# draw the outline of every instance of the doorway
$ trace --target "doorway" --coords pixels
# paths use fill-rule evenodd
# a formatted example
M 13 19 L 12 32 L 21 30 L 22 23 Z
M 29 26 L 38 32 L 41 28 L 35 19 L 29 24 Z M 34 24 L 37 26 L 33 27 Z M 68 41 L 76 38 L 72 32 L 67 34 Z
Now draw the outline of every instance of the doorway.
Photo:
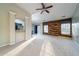
M 23 19 L 16 18 L 15 21 L 15 39 L 16 43 L 20 42 L 24 40 L 25 40 L 25 23 Z
M 25 25 L 25 20 L 18 18 L 16 18 L 16 13 L 12 11 L 9 11 L 9 16 L 10 28 L 10 44 L 8 45 L 12 45 L 21 41 L 25 40 L 25 35 L 26 33 L 25 28 L 26 30 Z

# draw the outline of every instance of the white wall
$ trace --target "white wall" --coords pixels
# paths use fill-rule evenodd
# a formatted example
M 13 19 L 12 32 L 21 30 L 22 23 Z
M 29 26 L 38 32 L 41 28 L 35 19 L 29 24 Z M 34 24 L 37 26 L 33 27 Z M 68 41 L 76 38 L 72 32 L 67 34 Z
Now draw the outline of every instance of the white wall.
M 24 39 L 29 40 L 31 38 L 32 26 L 32 22 L 30 17 L 25 17 L 25 21 L 26 25 L 25 23 L 26 28 L 26 32 L 25 36 L 26 38 Z
M 40 28 L 40 32 L 42 36 L 43 33 L 43 22 L 41 21 Z
M 79 42 L 79 3 L 73 15 L 72 20 L 72 28 L 73 40 L 77 42 L 78 44 Z
M 25 32 L 22 32 L 18 31 L 20 32 L 16 31 L 15 37 L 17 38 L 15 39 L 17 44 L 19 42 L 25 40 Z
M 40 24 L 37 28 L 38 34 L 42 35 L 43 33 L 43 23 L 42 20 Z
M 38 26 L 37 29 L 37 34 L 41 34 L 41 26 Z
M 10 28 L 9 15 L 9 11 L 12 11 L 16 13 L 16 18 L 19 18 L 24 19 L 26 15 L 27 16 L 30 16 L 30 14 L 26 11 L 22 9 L 15 4 L 5 3 L 1 3 L 0 6 L 1 10 L 0 8 L 0 46 L 2 46 L 8 44 L 10 41 Z

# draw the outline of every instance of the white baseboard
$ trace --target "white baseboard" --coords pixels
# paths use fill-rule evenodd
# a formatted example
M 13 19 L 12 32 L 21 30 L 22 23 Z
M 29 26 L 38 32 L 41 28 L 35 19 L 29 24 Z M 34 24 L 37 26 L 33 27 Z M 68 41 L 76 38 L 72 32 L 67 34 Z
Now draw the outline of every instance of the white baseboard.
M 1 47 L 3 47 L 9 45 L 9 43 L 1 45 L 0 46 Z
M 12 45 L 16 43 L 14 42 L 10 42 L 6 43 L 2 45 L 0 45 L 0 47 L 7 46 L 8 45 Z
M 14 45 L 16 43 L 14 42 L 10 42 L 9 45 Z

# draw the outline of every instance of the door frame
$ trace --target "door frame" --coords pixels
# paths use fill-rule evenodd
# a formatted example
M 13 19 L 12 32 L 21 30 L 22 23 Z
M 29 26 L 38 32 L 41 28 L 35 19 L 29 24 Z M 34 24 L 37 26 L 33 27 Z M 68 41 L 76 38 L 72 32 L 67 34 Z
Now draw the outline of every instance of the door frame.
M 10 40 L 9 45 L 11 45 L 15 44 L 16 39 L 15 38 L 15 25 L 16 13 L 12 11 L 9 11 L 9 19 L 10 31 Z

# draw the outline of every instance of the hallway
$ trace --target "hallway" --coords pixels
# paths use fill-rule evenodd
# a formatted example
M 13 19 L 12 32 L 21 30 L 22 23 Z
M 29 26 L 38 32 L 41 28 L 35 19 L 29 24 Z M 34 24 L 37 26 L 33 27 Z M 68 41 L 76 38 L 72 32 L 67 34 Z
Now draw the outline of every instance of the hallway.
M 77 47 L 77 45 L 71 40 L 69 39 L 71 38 L 62 37 L 58 36 L 60 37 L 45 35 L 36 35 L 33 39 L 26 41 L 21 42 L 17 44 L 11 46 L 1 47 L 0 48 L 0 55 L 7 56 L 12 56 L 10 55 L 15 56 L 13 55 L 20 56 L 75 56 L 79 55 L 79 47 Z

